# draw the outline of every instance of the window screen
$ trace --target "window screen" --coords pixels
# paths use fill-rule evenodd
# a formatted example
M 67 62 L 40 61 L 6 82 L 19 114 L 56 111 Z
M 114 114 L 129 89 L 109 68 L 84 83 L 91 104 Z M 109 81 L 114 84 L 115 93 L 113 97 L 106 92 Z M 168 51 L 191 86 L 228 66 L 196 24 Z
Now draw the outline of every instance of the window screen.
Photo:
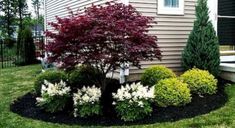
M 179 6 L 179 0 L 164 0 L 164 6 L 167 7 L 178 8 Z
M 219 18 L 218 21 L 218 33 L 219 41 L 221 45 L 235 45 L 235 19 L 231 18 Z
M 235 0 L 218 0 L 218 16 L 219 14 L 218 21 L 218 35 L 220 43 L 220 44 L 225 45 L 235 45 Z
M 235 16 L 235 0 L 218 0 L 218 15 L 227 16 Z

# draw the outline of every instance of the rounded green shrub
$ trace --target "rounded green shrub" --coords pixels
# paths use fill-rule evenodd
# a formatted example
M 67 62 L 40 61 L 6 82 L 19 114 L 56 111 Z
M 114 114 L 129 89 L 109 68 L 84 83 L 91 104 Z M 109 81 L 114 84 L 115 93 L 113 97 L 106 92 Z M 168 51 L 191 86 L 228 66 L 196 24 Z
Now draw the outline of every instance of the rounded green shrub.
M 187 71 L 179 77 L 184 81 L 184 82 L 188 84 L 188 86 L 190 89 L 192 93 L 201 95 L 206 94 L 212 94 L 216 93 L 217 89 L 217 79 L 215 79 L 215 77 L 207 71 L 206 70 L 202 70 L 195 68 L 192 69 Z
M 190 103 L 192 98 L 191 99 L 190 89 L 188 88 L 186 83 L 184 83 L 176 78 L 167 78 L 169 79 L 165 79 L 158 82 L 158 84 L 156 84 L 154 88 L 154 92 L 155 98 L 154 98 L 157 105 L 161 107 L 176 106 L 183 106 L 187 104 L 188 103 Z
M 156 65 L 158 66 L 149 67 L 151 68 L 146 69 L 141 77 L 141 81 L 143 85 L 153 86 L 154 85 L 160 81 L 160 80 L 168 78 L 172 78 L 176 77 L 176 76 L 173 71 L 164 66 L 160 65 Z
M 67 74 L 66 76 L 65 72 L 56 70 L 48 70 L 42 73 L 37 76 L 35 81 L 34 84 L 34 89 L 37 95 L 40 95 L 41 93 L 41 88 L 44 83 L 44 80 L 46 80 L 51 83 L 56 84 L 54 83 L 58 83 L 62 80 L 63 81 L 67 81 Z
M 90 86 L 97 85 L 95 86 L 99 85 L 98 81 L 101 76 L 100 74 L 101 74 L 100 70 L 94 68 L 94 67 L 86 65 L 82 65 L 80 66 L 76 69 L 70 72 L 69 77 L 69 83 L 72 88 L 80 88 L 84 86 Z

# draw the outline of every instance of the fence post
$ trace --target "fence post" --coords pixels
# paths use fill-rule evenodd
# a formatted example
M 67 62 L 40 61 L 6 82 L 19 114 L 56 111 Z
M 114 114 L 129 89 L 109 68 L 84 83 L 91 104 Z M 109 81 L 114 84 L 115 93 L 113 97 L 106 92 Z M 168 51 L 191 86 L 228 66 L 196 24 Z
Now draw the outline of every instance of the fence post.
M 3 65 L 3 58 L 4 60 L 3 55 L 3 43 L 2 39 L 0 39 L 0 43 L 1 53 L 0 52 L 1 58 L 1 68 L 3 69 L 4 68 Z

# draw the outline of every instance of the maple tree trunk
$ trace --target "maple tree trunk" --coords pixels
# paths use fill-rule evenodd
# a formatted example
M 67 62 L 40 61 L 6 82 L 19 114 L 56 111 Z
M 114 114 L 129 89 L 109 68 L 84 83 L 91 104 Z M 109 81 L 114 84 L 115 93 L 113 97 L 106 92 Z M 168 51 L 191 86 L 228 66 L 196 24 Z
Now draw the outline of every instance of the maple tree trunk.
M 106 89 L 107 85 L 107 81 L 106 74 L 103 74 L 101 78 L 101 92 L 104 93 Z

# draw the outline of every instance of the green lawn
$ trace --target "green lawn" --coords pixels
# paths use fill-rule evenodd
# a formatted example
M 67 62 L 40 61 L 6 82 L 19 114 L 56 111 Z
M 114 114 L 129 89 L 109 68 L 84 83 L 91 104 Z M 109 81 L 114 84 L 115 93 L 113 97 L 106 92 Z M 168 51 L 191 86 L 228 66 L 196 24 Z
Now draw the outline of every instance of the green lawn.
M 72 126 L 55 124 L 24 118 L 16 114 L 12 113 L 9 109 L 11 102 L 18 97 L 23 95 L 28 92 L 32 90 L 33 84 L 34 79 L 36 74 L 40 71 L 40 65 L 31 65 L 33 66 L 18 67 L 16 68 L 0 69 L 0 128 L 73 128 L 82 127 L 78 125 L 76 126 L 74 125 Z M 195 128 L 201 127 L 204 128 L 229 128 L 235 127 L 235 83 L 234 86 L 226 86 L 226 93 L 228 94 L 229 100 L 224 107 L 205 115 L 200 116 L 190 119 L 186 119 L 175 122 L 158 123 L 150 125 L 145 125 L 131 126 L 133 127 L 156 128 L 154 127 L 167 128 L 183 128 L 181 127 L 190 128 L 188 127 Z

